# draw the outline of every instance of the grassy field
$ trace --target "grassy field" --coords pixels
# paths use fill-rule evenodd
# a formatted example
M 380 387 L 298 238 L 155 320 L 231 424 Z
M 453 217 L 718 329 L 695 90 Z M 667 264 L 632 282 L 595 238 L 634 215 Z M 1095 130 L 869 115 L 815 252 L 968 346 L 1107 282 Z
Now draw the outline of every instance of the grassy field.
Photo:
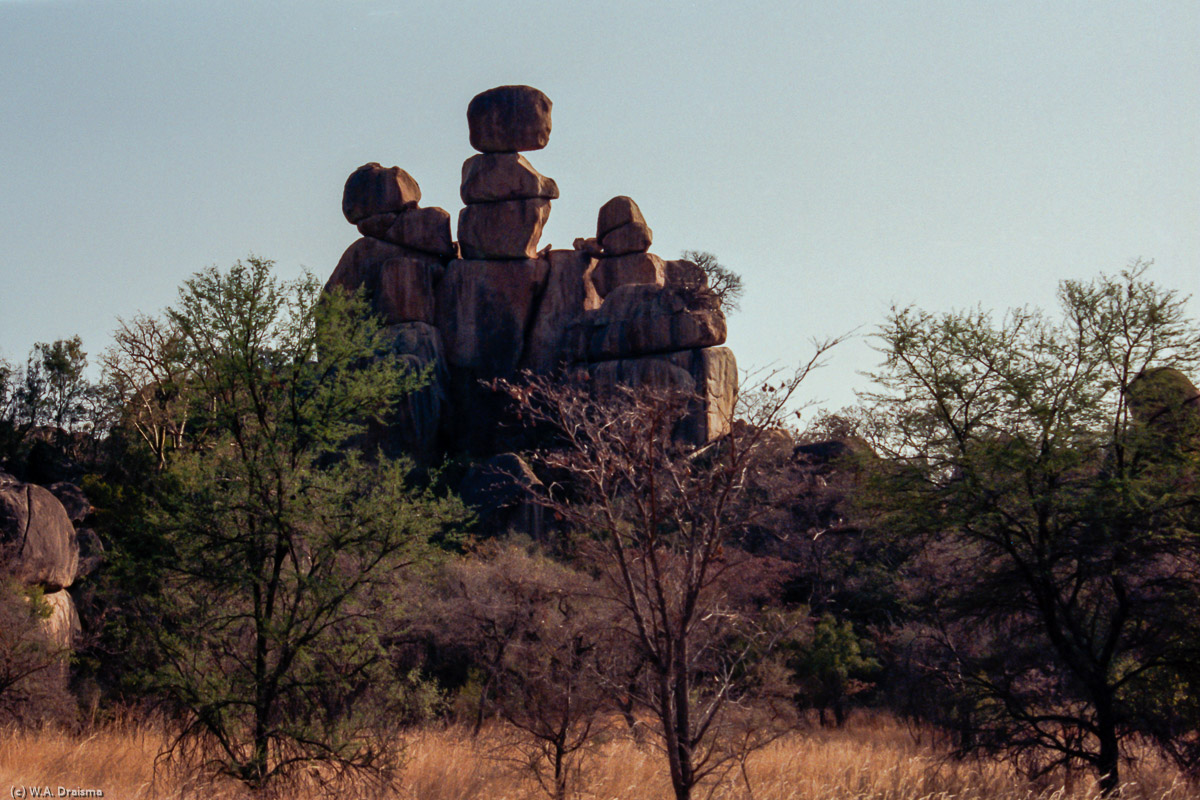
M 1097 796 L 1090 779 L 1082 775 L 1067 787 L 1061 778 L 1034 786 L 1021 779 L 1004 764 L 992 761 L 954 762 L 929 744 L 919 744 L 910 730 L 888 717 L 861 717 L 839 730 L 814 729 L 785 738 L 749 757 L 745 777 L 737 768 L 695 796 L 700 800 L 969 800 L 1088 800 Z M 59 789 L 102 790 L 104 798 L 210 798 L 214 800 L 238 800 L 247 796 L 236 784 L 205 781 L 173 769 L 155 769 L 155 759 L 165 734 L 153 726 L 128 722 L 106 726 L 87 734 L 6 732 L 0 739 L 0 792 L 11 797 L 10 787 L 48 786 L 56 797 Z M 493 731 L 473 740 L 463 729 L 433 727 L 406 740 L 407 762 L 400 789 L 385 796 L 417 800 L 513 800 L 543 796 L 530 776 L 513 764 L 504 737 Z M 648 800 L 672 797 L 661 753 L 618 734 L 585 756 L 574 796 L 602 800 L 633 798 Z M 1200 795 L 1200 787 L 1186 785 L 1174 771 L 1149 758 L 1128 768 L 1123 800 L 1189 800 Z M 301 799 L 319 794 L 293 790 L 285 796 Z M 369 796 L 365 786 L 352 796 Z

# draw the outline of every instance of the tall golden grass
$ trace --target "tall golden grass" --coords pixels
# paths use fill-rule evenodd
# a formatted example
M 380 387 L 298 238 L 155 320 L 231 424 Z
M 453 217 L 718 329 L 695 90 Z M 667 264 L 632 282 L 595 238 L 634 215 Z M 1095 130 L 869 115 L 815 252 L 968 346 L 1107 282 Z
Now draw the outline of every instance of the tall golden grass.
M 1094 800 L 1099 796 L 1089 775 L 1081 775 L 1065 785 L 1062 777 L 1031 785 L 1002 762 L 991 760 L 956 761 L 888 716 L 861 716 L 839 730 L 811 729 L 782 738 L 747 758 L 744 772 L 738 765 L 694 795 L 699 800 L 1027 800 Z M 128 720 L 104 725 L 89 733 L 7 731 L 0 739 L 0 793 L 11 796 L 10 787 L 40 787 L 101 790 L 105 798 L 137 800 L 141 798 L 235 800 L 251 797 L 236 782 L 202 779 L 178 769 L 156 768 L 156 757 L 168 738 L 162 726 Z M 400 788 L 386 796 L 415 800 L 520 800 L 544 796 L 530 774 L 513 761 L 509 735 L 496 729 L 473 739 L 465 728 L 428 728 L 410 735 L 405 742 L 407 762 Z M 652 800 L 672 797 L 662 754 L 619 732 L 584 755 L 573 796 L 595 800 Z M 1128 768 L 1122 800 L 1186 800 L 1200 796 L 1200 787 L 1190 786 L 1175 771 L 1155 758 L 1147 757 Z M 315 790 L 288 792 L 298 800 L 320 796 Z M 365 785 L 362 792 L 346 796 L 364 797 L 371 794 Z

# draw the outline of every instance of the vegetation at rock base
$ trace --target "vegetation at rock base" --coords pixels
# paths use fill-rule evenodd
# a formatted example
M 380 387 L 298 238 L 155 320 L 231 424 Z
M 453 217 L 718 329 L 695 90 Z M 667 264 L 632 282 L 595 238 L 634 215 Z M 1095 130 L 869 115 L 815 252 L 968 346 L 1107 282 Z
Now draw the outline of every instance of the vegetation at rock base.
M 0 710 L 7 726 L 0 748 L 0 781 L 103 787 L 107 796 L 526 796 L 993 798 L 1181 800 L 1195 794 L 1200 755 L 1200 629 L 1191 611 L 1200 599 L 1200 400 L 1190 378 L 1200 373 L 1200 331 L 1180 295 L 1152 284 L 1146 265 L 1061 286 L 1060 313 L 894 310 L 874 337 L 884 361 L 862 406 L 820 416 L 805 432 L 791 428 L 796 395 L 830 347 L 826 344 L 796 372 L 744 380 L 736 413 L 705 443 L 677 436 L 707 406 L 684 368 L 656 361 L 673 388 L 603 382 L 584 370 L 500 381 L 519 452 L 439 463 L 388 459 L 373 449 L 399 401 L 429 378 L 369 313 L 371 298 L 274 278 L 270 262 L 253 258 L 192 276 L 167 312 L 122 322 L 94 384 L 78 339 L 37 345 L 25 363 L 0 370 L 0 434 L 5 481 L 57 485 L 88 566 L 69 587 L 0 585 Z M 42 592 L 73 597 L 86 633 L 69 668 L 44 636 Z M 489 509 L 474 522 L 447 486 L 466 486 L 472 474 Z M 15 564 L 22 539 L 5 528 L 6 563 Z

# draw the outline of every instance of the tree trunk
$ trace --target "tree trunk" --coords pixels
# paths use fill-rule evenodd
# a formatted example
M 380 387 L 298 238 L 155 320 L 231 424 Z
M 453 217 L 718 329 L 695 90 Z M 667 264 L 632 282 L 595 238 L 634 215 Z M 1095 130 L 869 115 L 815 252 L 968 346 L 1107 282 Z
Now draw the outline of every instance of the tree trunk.
M 1116 796 L 1120 788 L 1119 766 L 1120 754 L 1114 714 L 1111 707 L 1111 698 L 1106 697 L 1102 703 L 1098 702 L 1097 726 L 1099 742 L 1099 752 L 1095 763 L 1099 774 L 1099 786 L 1102 796 L 1107 797 Z

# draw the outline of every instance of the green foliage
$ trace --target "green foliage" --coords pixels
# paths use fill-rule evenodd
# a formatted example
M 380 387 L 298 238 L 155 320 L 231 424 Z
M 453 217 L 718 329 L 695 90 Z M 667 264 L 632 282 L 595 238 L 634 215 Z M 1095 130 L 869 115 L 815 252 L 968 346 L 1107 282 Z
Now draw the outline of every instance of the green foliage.
M 983 310 L 937 315 L 912 309 L 896 310 L 878 334 L 885 359 L 873 410 L 885 423 L 879 445 L 890 458 L 877 473 L 875 505 L 880 528 L 923 541 L 925 548 L 910 577 L 941 659 L 934 664 L 948 695 L 961 694 L 973 716 L 964 744 L 1018 752 L 1034 773 L 1076 761 L 1093 766 L 1106 792 L 1116 787 L 1121 738 L 1137 733 L 1157 738 L 1170 752 L 1173 725 L 1149 713 L 1144 701 L 1167 673 L 1180 674 L 1182 639 L 1196 640 L 1194 620 L 1179 611 L 1200 601 L 1193 565 L 1200 551 L 1197 520 L 1200 418 L 1182 395 L 1147 391 L 1148 379 L 1164 368 L 1182 376 L 1200 367 L 1200 329 L 1186 316 L 1186 299 L 1144 280 L 1146 265 L 1136 264 L 1118 276 L 1061 284 L 1059 319 L 1028 309 L 1012 310 L 999 322 Z M 1170 406 L 1173 426 L 1141 410 Z M 1196 764 L 1197 752 L 1179 753 L 1182 762 Z
M 870 687 L 868 680 L 881 666 L 871 653 L 872 646 L 869 641 L 858 636 L 849 620 L 840 621 L 831 614 L 825 614 L 818 620 L 810 640 L 787 662 L 801 688 L 798 698 L 817 707 L 824 725 L 826 709 L 832 708 L 839 726 L 844 720 L 846 701 Z
M 430 541 L 444 536 L 463 517 L 458 504 L 410 486 L 407 464 L 346 451 L 346 442 L 418 382 L 392 360 L 379 358 L 378 328 L 361 299 L 338 294 L 322 296 L 312 275 L 288 284 L 272 277 L 270 261 L 252 258 L 224 272 L 212 267 L 185 282 L 168 322 L 180 335 L 174 354 L 188 365 L 178 386 L 188 404 L 189 432 L 178 449 L 169 449 L 148 515 L 150 545 L 160 560 L 161 599 L 144 598 L 144 615 L 153 623 L 159 662 L 156 683 L 187 715 L 177 751 L 257 787 L 296 775 L 307 762 L 333 763 L 339 776 L 363 771 L 385 780 L 395 776 L 396 754 L 385 747 L 388 727 L 411 712 L 412 701 L 391 674 L 385 642 L 400 626 L 393 590 L 397 572 L 431 559 Z

